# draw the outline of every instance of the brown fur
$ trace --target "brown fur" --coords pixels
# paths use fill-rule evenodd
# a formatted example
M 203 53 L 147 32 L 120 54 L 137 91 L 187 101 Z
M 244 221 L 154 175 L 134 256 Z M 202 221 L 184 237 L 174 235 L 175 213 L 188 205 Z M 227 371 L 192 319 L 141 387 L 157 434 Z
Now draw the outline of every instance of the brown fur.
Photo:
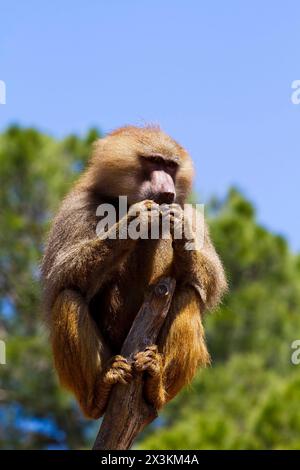
M 191 188 L 193 172 L 191 159 L 183 148 L 158 128 L 151 127 L 141 128 L 129 126 L 117 130 L 95 143 L 93 154 L 88 168 L 65 199 L 55 219 L 49 236 L 42 267 L 46 306 L 56 369 L 62 384 L 75 394 L 85 415 L 95 419 L 103 414 L 112 385 L 118 382 L 127 383 L 131 378 L 132 367 L 118 355 L 135 316 L 141 305 L 148 286 L 164 276 L 173 275 L 178 281 L 169 314 L 158 339 L 158 344 L 137 355 L 133 366 L 137 371 L 146 372 L 145 398 L 158 408 L 175 396 L 182 387 L 192 379 L 198 366 L 203 366 L 209 362 L 201 318 L 206 307 L 212 308 L 217 305 L 226 287 L 226 283 L 221 263 L 211 243 L 207 229 L 203 248 L 199 251 L 186 251 L 182 241 L 162 240 L 105 240 L 96 236 L 96 207 L 102 203 L 115 201 L 119 195 L 128 195 L 129 204 L 140 203 L 139 186 L 142 180 L 142 164 L 138 155 L 160 154 L 166 159 L 179 158 L 180 163 L 175 182 L 177 197 L 175 202 L 182 206 Z M 118 231 L 127 221 L 128 216 L 117 222 Z

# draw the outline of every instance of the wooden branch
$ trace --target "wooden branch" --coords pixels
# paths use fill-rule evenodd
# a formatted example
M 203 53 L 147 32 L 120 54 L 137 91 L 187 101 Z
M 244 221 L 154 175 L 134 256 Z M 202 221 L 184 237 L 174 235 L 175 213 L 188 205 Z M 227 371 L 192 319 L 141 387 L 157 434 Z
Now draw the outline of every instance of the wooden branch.
M 142 392 L 143 386 L 142 374 L 138 374 L 129 385 L 118 384 L 113 387 L 106 412 L 94 445 L 93 450 L 125 450 L 130 448 L 134 440 L 144 427 L 151 422 L 157 417 L 157 411 L 144 401 Z M 134 321 L 121 350 L 121 355 L 132 361 L 134 355 L 138 352 L 142 351 L 148 346 L 155 344 L 160 330 L 168 313 L 175 287 L 175 280 L 168 278 L 164 278 L 155 285 L 147 296 Z

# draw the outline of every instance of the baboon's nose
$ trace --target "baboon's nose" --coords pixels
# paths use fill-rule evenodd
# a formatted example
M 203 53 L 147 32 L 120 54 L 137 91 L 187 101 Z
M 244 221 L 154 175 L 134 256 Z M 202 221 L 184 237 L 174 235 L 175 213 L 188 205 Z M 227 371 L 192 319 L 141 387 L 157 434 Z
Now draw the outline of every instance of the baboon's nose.
M 161 192 L 159 199 L 161 204 L 170 204 L 174 202 L 175 198 L 175 193 L 173 192 L 163 192 L 162 194 Z

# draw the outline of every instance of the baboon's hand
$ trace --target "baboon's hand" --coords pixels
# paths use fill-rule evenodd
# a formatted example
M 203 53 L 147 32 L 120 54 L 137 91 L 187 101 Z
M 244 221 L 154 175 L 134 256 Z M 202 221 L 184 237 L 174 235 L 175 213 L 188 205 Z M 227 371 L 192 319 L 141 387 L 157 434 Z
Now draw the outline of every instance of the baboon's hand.
M 133 205 L 129 208 L 128 215 L 129 221 L 134 221 L 132 220 L 138 219 L 140 226 L 139 230 L 141 235 L 145 235 L 150 234 L 150 229 L 153 224 L 159 224 L 159 218 L 160 214 L 159 209 L 159 205 L 151 200 L 144 200 Z
M 190 249 L 187 245 L 192 245 L 195 241 L 195 234 L 192 227 L 192 220 L 189 213 L 185 213 L 181 206 L 178 204 L 175 203 L 168 205 L 165 204 L 159 207 L 162 215 L 163 221 L 169 222 L 169 227 L 171 236 L 173 240 L 173 246 L 175 249 L 184 248 Z
M 149 215 L 152 212 L 157 213 L 155 212 L 159 210 L 159 208 L 158 204 L 151 200 L 143 200 L 131 205 L 128 211 L 128 215 L 131 220 L 132 220 L 141 215 L 145 214 Z
M 173 240 L 180 239 L 184 238 L 184 215 L 183 210 L 179 204 L 174 203 L 169 205 L 165 204 L 161 205 L 160 209 L 163 221 L 165 223 L 169 222 L 170 233 L 173 239 Z

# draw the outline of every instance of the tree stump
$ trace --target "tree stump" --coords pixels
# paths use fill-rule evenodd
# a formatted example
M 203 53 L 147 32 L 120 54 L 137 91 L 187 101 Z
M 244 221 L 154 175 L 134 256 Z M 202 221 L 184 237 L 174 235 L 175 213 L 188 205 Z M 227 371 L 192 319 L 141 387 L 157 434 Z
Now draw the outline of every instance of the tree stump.
M 145 426 L 151 422 L 157 417 L 157 411 L 144 401 L 142 392 L 143 386 L 143 379 L 141 373 L 135 377 L 129 385 L 118 384 L 113 387 L 105 414 L 97 437 L 92 450 L 125 450 L 130 448 L 137 435 L 142 431 Z M 168 313 L 176 283 L 174 279 L 170 278 L 164 278 L 151 288 L 142 305 L 134 321 L 122 348 L 121 353 L 128 361 L 132 361 L 134 355 L 138 352 L 142 351 L 148 346 L 155 344 L 160 330 Z

